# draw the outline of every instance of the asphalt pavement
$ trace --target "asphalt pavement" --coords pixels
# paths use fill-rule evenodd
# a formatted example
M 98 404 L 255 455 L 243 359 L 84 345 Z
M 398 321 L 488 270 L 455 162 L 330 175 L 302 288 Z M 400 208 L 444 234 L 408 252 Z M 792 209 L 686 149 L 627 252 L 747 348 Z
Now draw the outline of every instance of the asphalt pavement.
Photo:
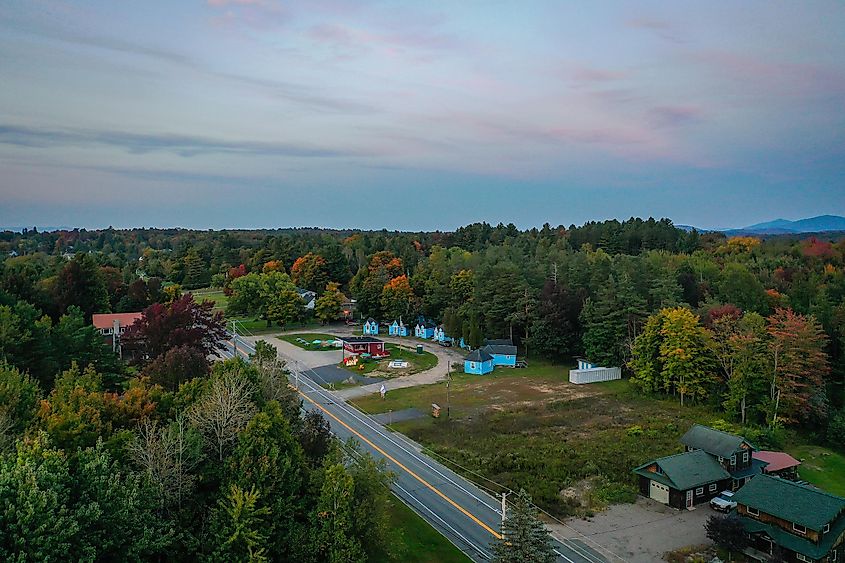
M 501 513 L 501 501 L 422 452 L 420 446 L 401 434 L 389 431 L 374 418 L 361 412 L 349 405 L 339 396 L 323 388 L 314 381 L 318 377 L 307 367 L 300 372 L 298 380 L 304 408 L 321 411 L 331 423 L 333 433 L 342 440 L 352 437 L 360 443 L 362 449 L 376 457 L 385 459 L 388 467 L 397 476 L 391 488 L 397 496 L 475 562 L 492 560 L 492 542 L 500 537 Z M 609 552 L 603 553 L 598 545 L 589 546 L 586 540 L 573 539 L 555 540 L 554 545 L 560 562 L 573 563 L 601 563 L 622 560 Z M 252 351 L 252 344 L 238 337 L 237 344 L 238 352 L 245 355 Z M 234 352 L 231 342 L 225 356 L 233 356 Z

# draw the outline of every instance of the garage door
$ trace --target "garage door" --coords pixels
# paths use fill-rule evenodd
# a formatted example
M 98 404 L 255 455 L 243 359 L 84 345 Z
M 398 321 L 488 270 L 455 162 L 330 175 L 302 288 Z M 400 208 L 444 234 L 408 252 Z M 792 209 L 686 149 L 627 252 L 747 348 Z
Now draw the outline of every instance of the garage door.
M 669 504 L 669 488 L 666 486 L 655 481 L 650 481 L 650 498 L 655 500 L 664 504 Z

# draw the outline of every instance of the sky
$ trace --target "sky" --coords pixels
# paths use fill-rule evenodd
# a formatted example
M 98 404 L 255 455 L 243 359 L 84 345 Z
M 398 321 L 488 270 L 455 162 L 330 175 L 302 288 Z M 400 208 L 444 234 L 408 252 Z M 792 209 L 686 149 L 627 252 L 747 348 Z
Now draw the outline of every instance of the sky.
M 0 4 L 0 222 L 1 226 L 251 228 L 300 226 L 445 231 L 476 221 L 513 223 L 522 228 L 637 216 L 665 217 L 698 227 L 738 227 L 772 219 L 845 213 L 845 3 L 839 1 L 582 2 L 578 1 L 463 2 L 214 0 L 119 2 L 111 0 L 3 0 Z

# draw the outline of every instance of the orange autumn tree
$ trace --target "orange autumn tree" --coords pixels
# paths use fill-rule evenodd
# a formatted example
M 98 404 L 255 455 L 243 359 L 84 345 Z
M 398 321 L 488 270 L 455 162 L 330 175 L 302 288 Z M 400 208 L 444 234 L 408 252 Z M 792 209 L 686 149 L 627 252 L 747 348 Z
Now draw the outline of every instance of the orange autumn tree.
M 806 316 L 797 314 L 790 309 L 779 309 L 768 319 L 767 328 L 770 338 L 769 350 L 772 357 L 772 368 L 770 388 L 770 423 L 775 424 L 781 421 L 791 423 L 804 423 L 821 418 L 825 415 L 827 408 L 825 398 L 825 377 L 830 371 L 827 355 L 824 350 L 827 338 L 820 324 L 812 315 Z
M 296 260 L 291 268 L 291 277 L 294 283 L 299 287 L 318 292 L 322 291 L 326 286 L 329 281 L 328 269 L 326 260 L 320 255 L 309 252 L 305 255 L 300 257 Z
M 403 274 L 392 279 L 383 287 L 380 300 L 382 308 L 388 319 L 396 319 L 401 318 L 408 320 L 413 310 L 414 294 L 407 277 Z

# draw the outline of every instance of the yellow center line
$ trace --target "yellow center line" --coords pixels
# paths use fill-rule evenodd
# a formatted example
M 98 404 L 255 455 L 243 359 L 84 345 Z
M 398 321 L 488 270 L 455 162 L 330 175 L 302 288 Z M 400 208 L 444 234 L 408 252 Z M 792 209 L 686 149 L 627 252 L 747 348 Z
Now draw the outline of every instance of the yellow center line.
M 297 390 L 300 395 L 325 413 L 355 435 L 392 462 L 417 480 L 468 517 L 481 527 L 498 539 L 502 539 L 502 535 L 487 525 L 421 477 L 397 460 L 371 441 L 319 404 L 305 394 L 301 390 Z

